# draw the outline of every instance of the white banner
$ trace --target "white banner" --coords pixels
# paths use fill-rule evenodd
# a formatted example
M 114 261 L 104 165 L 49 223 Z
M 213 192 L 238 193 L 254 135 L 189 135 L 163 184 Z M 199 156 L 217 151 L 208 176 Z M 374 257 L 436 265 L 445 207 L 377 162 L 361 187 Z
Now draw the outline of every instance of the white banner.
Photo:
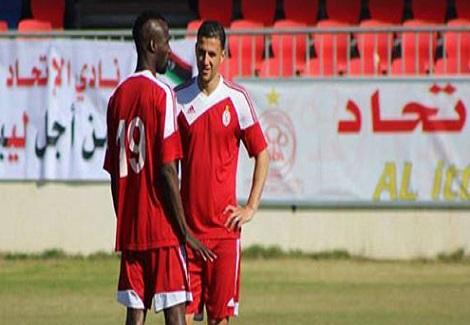
M 271 163 L 268 180 L 263 197 L 265 201 L 290 203 L 341 202 L 372 202 L 376 201 L 397 202 L 456 202 L 469 201 L 470 161 L 470 131 L 468 112 L 470 105 L 470 81 L 443 82 L 427 81 L 370 81 L 265 82 L 243 82 L 258 107 L 258 115 L 268 140 Z M 238 185 L 240 198 L 246 198 L 250 189 L 253 164 L 242 158 Z
M 292 204 L 323 202 L 455 202 L 469 201 L 470 163 L 470 136 L 467 110 L 470 105 L 470 80 L 460 80 L 451 82 L 417 81 L 331 81 L 327 81 L 243 82 L 257 104 L 259 117 L 269 142 L 271 165 L 264 195 L 266 201 Z M 107 175 L 102 169 L 106 136 L 105 113 L 108 99 L 113 88 L 135 68 L 135 52 L 132 42 L 89 41 L 85 40 L 0 40 L 0 180 L 107 180 Z M 180 72 L 193 66 L 193 41 L 182 40 L 171 45 L 178 56 L 177 66 L 167 75 L 174 83 L 184 79 Z M 246 199 L 250 189 L 253 164 L 242 154 L 239 171 L 238 186 L 239 198 Z
M 136 64 L 136 56 L 133 42 L 82 40 L 52 40 L 18 39 L 0 41 L 0 179 L 7 180 L 105 180 L 109 178 L 102 169 L 106 140 L 106 110 L 109 97 L 112 91 L 122 79 L 134 71 Z M 185 78 L 184 73 L 192 75 L 191 66 L 193 55 L 187 49 L 194 48 L 193 41 L 182 40 L 170 43 L 177 57 L 165 79 L 170 82 L 178 82 Z

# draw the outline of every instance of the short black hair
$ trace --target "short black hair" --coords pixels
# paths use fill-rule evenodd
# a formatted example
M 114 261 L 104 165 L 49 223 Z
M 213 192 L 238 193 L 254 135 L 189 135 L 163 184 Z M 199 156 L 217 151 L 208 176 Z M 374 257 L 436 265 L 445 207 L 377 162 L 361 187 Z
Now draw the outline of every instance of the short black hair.
M 197 37 L 198 42 L 202 37 L 209 38 L 215 38 L 219 39 L 221 46 L 222 49 L 226 48 L 225 47 L 226 37 L 224 27 L 217 21 L 207 20 L 202 23 L 198 30 Z
M 146 37 L 145 33 L 145 29 L 144 27 L 148 21 L 155 20 L 160 20 L 168 24 L 167 20 L 159 13 L 155 11 L 150 10 L 146 10 L 141 13 L 136 19 L 134 23 L 132 33 L 135 44 L 138 52 L 142 50 L 143 43 Z

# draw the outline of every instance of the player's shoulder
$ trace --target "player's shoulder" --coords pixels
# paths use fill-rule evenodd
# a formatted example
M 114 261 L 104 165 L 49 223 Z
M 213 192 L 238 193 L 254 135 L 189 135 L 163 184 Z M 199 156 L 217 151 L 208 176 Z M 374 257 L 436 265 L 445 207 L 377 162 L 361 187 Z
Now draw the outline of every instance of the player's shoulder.
M 234 82 L 229 80 L 223 79 L 223 83 L 225 87 L 225 90 L 232 100 L 236 106 L 248 106 L 248 107 L 252 106 L 252 101 L 250 96 L 247 90 L 242 86 Z
M 122 84 L 131 87 L 139 87 L 139 90 L 145 83 L 145 87 L 150 87 L 157 91 L 168 92 L 172 92 L 172 87 L 164 81 L 160 79 L 153 75 L 151 71 L 147 70 L 135 72 L 130 75 L 124 80 Z

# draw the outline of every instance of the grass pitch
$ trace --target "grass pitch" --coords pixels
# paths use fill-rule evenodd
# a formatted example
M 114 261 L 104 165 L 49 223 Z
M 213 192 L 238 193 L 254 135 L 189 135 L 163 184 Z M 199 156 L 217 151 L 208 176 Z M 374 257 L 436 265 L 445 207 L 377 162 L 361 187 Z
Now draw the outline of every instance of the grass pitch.
M 240 314 L 231 324 L 470 324 L 470 264 L 466 262 L 453 263 L 435 262 L 375 262 L 350 259 L 342 260 L 315 260 L 306 257 L 294 258 L 281 257 L 273 259 L 243 259 L 242 264 L 242 284 Z M 16 259 L 0 257 L 0 324 L 124 324 L 125 309 L 114 301 L 119 262 L 117 257 L 103 256 L 91 258 L 24 258 Z M 163 324 L 163 315 L 150 313 L 146 324 Z

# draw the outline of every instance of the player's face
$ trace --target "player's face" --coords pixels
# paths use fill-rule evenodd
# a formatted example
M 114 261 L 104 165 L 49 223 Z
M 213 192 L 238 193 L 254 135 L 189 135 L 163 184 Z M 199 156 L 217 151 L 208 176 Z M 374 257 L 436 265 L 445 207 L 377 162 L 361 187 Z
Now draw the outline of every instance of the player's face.
M 218 76 L 219 72 L 219 67 L 225 56 L 224 50 L 219 39 L 214 37 L 201 37 L 198 41 L 196 45 L 196 54 L 197 64 L 199 72 L 199 77 L 201 81 L 207 83 L 211 81 Z
M 157 45 L 155 66 L 157 73 L 161 74 L 165 73 L 168 65 L 168 61 L 171 51 L 169 44 L 170 37 L 169 32 L 168 26 L 165 22 L 159 21 L 162 30 L 161 35 L 157 36 L 155 40 Z

